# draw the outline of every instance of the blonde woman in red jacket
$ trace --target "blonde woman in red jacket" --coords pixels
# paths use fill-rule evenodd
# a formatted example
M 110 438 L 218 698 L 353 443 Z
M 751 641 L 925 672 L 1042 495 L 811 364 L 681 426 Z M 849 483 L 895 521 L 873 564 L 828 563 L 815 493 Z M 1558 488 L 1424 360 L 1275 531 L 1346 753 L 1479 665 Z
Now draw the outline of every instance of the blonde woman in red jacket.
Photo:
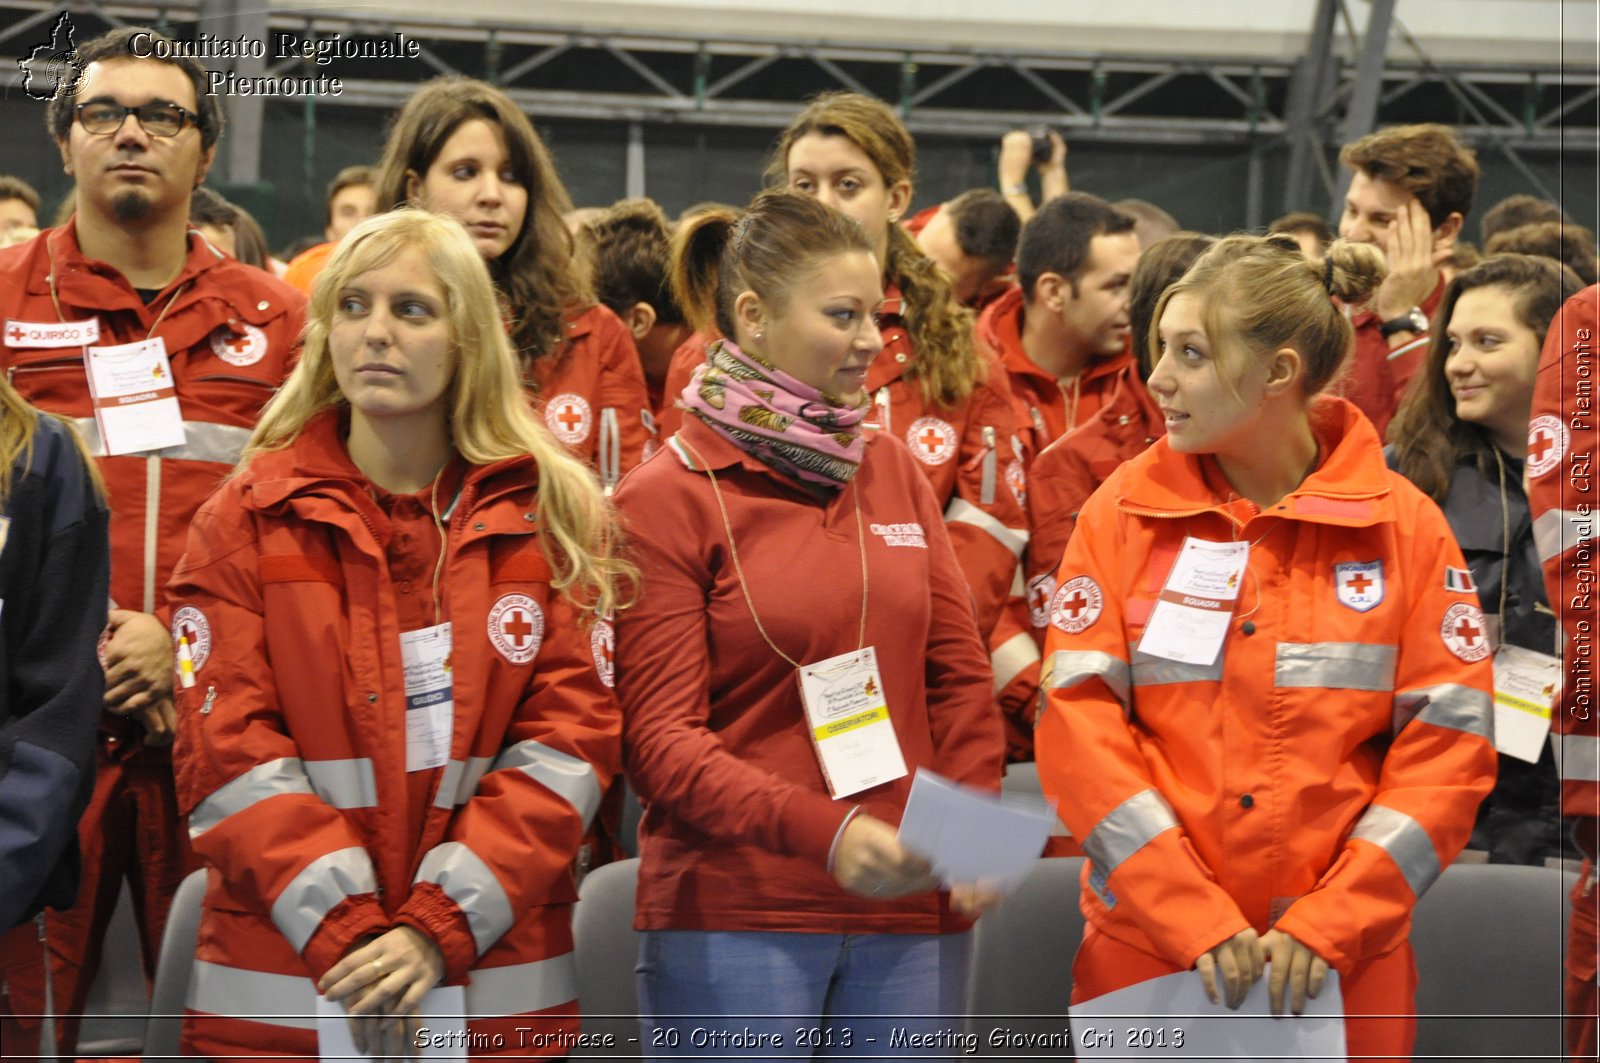
M 1383 269 L 1373 250 L 1336 241 L 1321 264 L 1307 263 L 1292 240 L 1234 236 L 1207 252 L 1157 306 L 1159 358 L 1148 385 L 1164 415 L 1167 436 L 1119 468 L 1084 507 L 1058 573 L 1042 685 L 1049 696 L 1036 735 L 1041 777 L 1089 859 L 1081 902 L 1090 925 L 1073 967 L 1078 1001 L 1156 977 L 1196 969 L 1210 997 L 1236 1008 L 1267 966 L 1272 1009 L 1299 1014 L 1333 968 L 1340 975 L 1350 1058 L 1410 1060 L 1416 976 L 1408 936 L 1413 905 L 1469 838 L 1476 807 L 1494 782 L 1489 652 L 1483 616 L 1460 553 L 1437 506 L 1386 466 L 1373 425 L 1348 401 L 1319 396 L 1352 345 L 1350 326 L 1330 298 L 1357 299 L 1376 285 Z
M 630 332 L 617 315 L 596 301 L 589 254 L 576 246 L 562 216 L 573 208 L 548 150 L 523 112 L 504 92 L 484 82 L 460 77 L 441 77 L 422 85 L 394 118 L 377 176 L 377 207 L 381 212 L 406 202 L 453 217 L 466 226 L 497 284 L 525 383 L 552 435 L 594 468 L 609 492 L 623 473 L 638 463 L 655 433 L 644 373 Z
M 180 795 L 196 850 L 210 870 L 184 1031 L 191 1054 L 318 1056 L 315 996 L 336 1000 L 352 1018 L 357 1044 L 384 1055 L 408 1055 L 422 996 L 437 984 L 462 985 L 473 1053 L 564 1054 L 577 1030 L 569 910 L 575 895 L 569 865 L 617 762 L 620 721 L 610 688 L 609 627 L 586 619 L 613 606 L 621 564 L 611 555 L 611 523 L 594 479 L 539 426 L 523 400 L 489 276 L 467 233 L 453 220 L 404 209 L 364 221 L 344 239 L 316 283 L 304 356 L 263 416 L 237 472 L 199 512 L 170 588 L 181 663 L 177 761 Z
M 627 770 L 644 803 L 636 926 L 645 932 L 638 966 L 645 1053 L 652 1056 L 904 1053 L 893 1031 L 920 1035 L 909 1048 L 943 1056 L 935 1035 L 965 1008 L 971 917 L 990 900 L 970 885 L 947 893 L 894 834 L 919 766 L 985 788 L 998 788 L 1003 747 L 985 655 L 939 506 L 913 457 L 897 438 L 862 430 L 871 404 L 864 385 L 883 340 L 875 319 L 883 294 L 871 241 L 851 219 L 807 197 L 769 191 L 742 216 L 709 212 L 682 226 L 676 238 L 675 292 L 684 307 L 715 318 L 723 336 L 682 396 L 687 422 L 662 450 L 628 477 L 617 495 L 644 578 L 640 602 L 621 617 L 617 647 Z

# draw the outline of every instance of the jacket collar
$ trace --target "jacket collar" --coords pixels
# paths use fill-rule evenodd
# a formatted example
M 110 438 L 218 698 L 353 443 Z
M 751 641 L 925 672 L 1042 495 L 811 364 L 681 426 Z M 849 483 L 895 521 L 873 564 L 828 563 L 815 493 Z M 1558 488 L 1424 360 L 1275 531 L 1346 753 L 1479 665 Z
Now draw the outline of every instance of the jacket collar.
M 1349 401 L 1331 396 L 1314 399 L 1310 413 L 1322 460 L 1302 484 L 1271 509 L 1272 516 L 1350 527 L 1362 527 L 1395 519 L 1389 477 L 1376 431 L 1369 420 Z M 1126 509 L 1165 517 L 1215 511 L 1242 527 L 1261 512 L 1253 503 L 1233 495 L 1211 456 L 1176 453 L 1165 436 L 1151 446 L 1141 475 L 1126 476 L 1119 504 Z
M 257 455 L 241 475 L 246 484 L 245 505 L 264 511 L 277 511 L 293 498 L 315 496 L 340 501 L 345 509 L 365 510 L 376 505 L 368 491 L 369 481 L 355 465 L 346 449 L 347 415 L 341 410 L 329 410 L 313 419 L 288 447 Z M 473 498 L 486 500 L 513 488 L 527 486 L 535 480 L 533 457 L 525 455 L 482 465 L 470 465 L 465 474 L 462 493 L 463 503 Z
M 122 273 L 112 265 L 85 257 L 78 242 L 75 216 L 65 224 L 49 231 L 45 236 L 48 252 L 47 262 L 53 264 L 57 288 L 72 305 L 96 305 L 86 301 L 79 293 L 103 301 L 110 296 L 110 286 L 126 297 L 113 305 L 98 305 L 100 310 L 120 310 L 124 301 L 133 309 L 143 309 L 144 303 Z M 191 281 L 205 271 L 225 261 L 226 257 L 192 229 L 187 232 L 188 255 L 178 276 L 163 290 L 163 294 Z M 49 294 L 52 270 L 36 272 L 30 279 L 29 294 Z M 153 303 L 160 305 L 162 299 L 159 293 Z
M 1001 358 L 1008 373 L 1014 377 L 1032 378 L 1038 386 L 1054 390 L 1060 379 L 1037 365 L 1026 353 L 1021 339 L 1026 305 L 1020 287 L 1013 287 L 984 310 L 979 321 L 978 334 Z M 1104 357 L 1091 357 L 1081 370 L 1080 381 L 1084 384 L 1131 366 L 1131 357 L 1126 348 L 1118 354 Z

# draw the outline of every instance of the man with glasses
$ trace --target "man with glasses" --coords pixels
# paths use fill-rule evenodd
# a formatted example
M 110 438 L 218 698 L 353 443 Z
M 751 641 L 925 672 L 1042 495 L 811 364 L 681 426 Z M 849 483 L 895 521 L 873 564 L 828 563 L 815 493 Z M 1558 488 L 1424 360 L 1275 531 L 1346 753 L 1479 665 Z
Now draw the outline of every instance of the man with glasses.
M 168 747 L 173 739 L 174 642 L 182 635 L 202 683 L 204 657 L 215 651 L 204 616 L 168 616 L 164 586 L 185 545 L 188 520 L 236 461 L 262 407 L 286 376 L 304 316 L 304 297 L 269 275 L 221 255 L 188 229 L 190 198 L 211 164 L 223 122 L 217 99 L 204 94 L 206 71 L 193 59 L 134 56 L 129 40 L 150 31 L 130 26 L 97 38 L 78 49 L 85 78 L 50 101 L 45 122 L 76 185 L 74 219 L 0 253 L 0 366 L 21 395 L 43 409 L 74 419 L 99 457 L 112 511 L 112 600 L 101 654 L 107 681 L 93 794 L 78 828 L 83 870 L 75 902 L 69 888 L 37 899 L 51 952 L 54 1010 L 63 1016 L 58 1053 L 73 1055 L 80 1012 L 98 966 L 102 940 L 124 879 L 129 879 L 140 929 L 146 975 L 151 974 L 173 892 L 194 861 L 175 796 Z M 43 948 L 37 927 L 24 923 L 0 941 L 0 1027 L 7 1055 L 33 1055 L 41 1032 L 34 1016 L 46 1011 Z M 113 386 L 131 367 L 150 377 L 149 388 Z

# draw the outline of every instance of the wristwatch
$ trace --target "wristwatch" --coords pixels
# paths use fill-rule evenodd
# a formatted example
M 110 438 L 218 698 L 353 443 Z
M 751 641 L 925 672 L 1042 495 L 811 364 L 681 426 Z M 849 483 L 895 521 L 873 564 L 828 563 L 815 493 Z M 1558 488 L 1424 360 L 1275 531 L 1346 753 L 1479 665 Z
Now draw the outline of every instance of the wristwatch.
M 1418 307 L 1414 306 L 1404 314 L 1381 323 L 1380 332 L 1385 339 L 1401 332 L 1409 332 L 1420 335 L 1427 333 L 1429 326 L 1428 316 Z

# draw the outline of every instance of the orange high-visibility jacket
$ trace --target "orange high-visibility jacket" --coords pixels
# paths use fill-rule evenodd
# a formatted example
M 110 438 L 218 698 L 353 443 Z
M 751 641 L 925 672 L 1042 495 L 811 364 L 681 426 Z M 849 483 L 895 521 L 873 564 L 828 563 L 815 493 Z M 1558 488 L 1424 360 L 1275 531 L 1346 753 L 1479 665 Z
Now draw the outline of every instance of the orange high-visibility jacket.
M 1385 466 L 1372 425 L 1348 402 L 1324 397 L 1312 409 L 1322 458 L 1300 487 L 1266 511 L 1232 495 L 1212 459 L 1175 453 L 1165 438 L 1120 468 L 1084 507 L 1060 568 L 1042 684 L 1048 697 L 1036 736 L 1041 779 L 1089 857 L 1081 906 L 1101 931 L 1187 969 L 1203 953 L 1246 927 L 1283 929 L 1346 975 L 1357 962 L 1404 942 L 1415 902 L 1462 847 L 1494 778 L 1489 656 L 1483 618 L 1469 581 L 1451 577 L 1466 567 L 1437 506 Z M 1216 542 L 1248 540 L 1251 550 L 1223 648 L 1212 666 L 1182 664 L 1136 651 L 1186 536 Z

